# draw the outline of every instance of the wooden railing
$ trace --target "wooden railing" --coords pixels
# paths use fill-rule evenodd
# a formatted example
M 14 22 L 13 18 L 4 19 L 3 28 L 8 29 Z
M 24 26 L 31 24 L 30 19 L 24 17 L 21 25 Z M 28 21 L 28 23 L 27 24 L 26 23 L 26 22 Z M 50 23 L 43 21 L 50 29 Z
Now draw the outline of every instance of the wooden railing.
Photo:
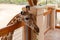
M 50 23 L 48 23 L 49 22 L 47 20 L 47 22 L 48 24 L 47 25 L 48 26 L 50 26 L 46 28 L 46 30 L 44 32 L 45 35 L 51 28 L 51 24 L 53 19 L 52 20 L 52 15 L 55 9 L 53 8 L 51 8 L 49 7 L 46 12 L 43 13 L 43 16 L 47 16 L 48 17 L 49 14 L 49 18 L 51 20 L 49 20 Z M 49 19 L 48 18 L 46 19 L 48 20 Z
M 54 8 L 49 7 L 48 9 L 47 7 L 47 12 L 44 12 L 43 14 L 44 16 L 52 13 L 53 9 Z

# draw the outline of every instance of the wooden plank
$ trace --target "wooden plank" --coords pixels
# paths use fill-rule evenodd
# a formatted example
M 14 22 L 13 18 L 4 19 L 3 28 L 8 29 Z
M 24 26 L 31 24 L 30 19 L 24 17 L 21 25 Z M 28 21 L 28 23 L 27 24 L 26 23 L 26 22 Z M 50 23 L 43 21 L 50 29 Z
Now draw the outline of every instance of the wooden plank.
M 28 40 L 31 40 L 31 28 L 28 27 Z
M 56 12 L 60 12 L 60 10 L 57 9 Z
M 47 10 L 48 11 L 43 14 L 44 16 L 50 14 L 51 14 L 54 9 L 53 7 L 48 7 Z
M 44 35 L 52 28 L 48 27 L 50 28 L 46 28 L 46 32 L 45 30 Z
M 56 26 L 54 27 L 60 29 L 60 26 Z
M 28 28 L 27 30 L 25 26 L 24 28 L 24 40 L 31 40 L 31 28 L 27 27 Z M 27 33 L 28 33 L 28 34 L 27 35 Z M 27 36 L 28 36 L 28 37 L 27 38 Z
M 50 8 L 47 12 L 43 13 L 44 16 L 50 14 L 52 11 Z

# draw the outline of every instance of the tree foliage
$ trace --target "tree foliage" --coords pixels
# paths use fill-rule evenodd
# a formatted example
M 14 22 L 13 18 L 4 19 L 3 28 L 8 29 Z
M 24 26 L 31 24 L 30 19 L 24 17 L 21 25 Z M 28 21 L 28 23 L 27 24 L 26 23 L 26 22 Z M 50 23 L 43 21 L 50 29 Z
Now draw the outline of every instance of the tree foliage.
M 28 1 L 26 0 L 0 0 L 0 3 L 10 3 L 21 4 L 22 2 L 22 4 Z

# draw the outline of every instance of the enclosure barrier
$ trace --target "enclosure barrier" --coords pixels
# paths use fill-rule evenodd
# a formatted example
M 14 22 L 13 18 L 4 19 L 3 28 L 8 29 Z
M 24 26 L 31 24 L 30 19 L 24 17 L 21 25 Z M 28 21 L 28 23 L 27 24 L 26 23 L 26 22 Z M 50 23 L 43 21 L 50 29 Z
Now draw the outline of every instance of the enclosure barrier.
M 6 28 L 0 29 L 0 40 L 17 40 L 18 39 L 18 40 L 37 40 L 37 39 L 39 40 L 40 39 L 40 35 L 42 34 L 42 35 L 44 35 L 44 29 L 43 28 L 44 27 L 44 24 L 43 27 L 40 27 L 40 25 L 38 24 L 41 33 L 37 35 L 33 30 L 31 30 L 28 26 L 28 29 L 27 29 L 28 30 L 28 35 L 26 34 L 26 28 L 25 28 L 25 25 L 24 22 L 17 22 L 18 23 L 12 24 L 12 25 L 6 27 Z M 22 39 L 19 39 L 20 37 L 18 36 L 18 38 L 17 37 L 15 37 L 15 39 L 13 39 L 13 34 L 14 34 L 14 32 L 16 30 L 18 31 L 17 29 L 23 27 L 23 35 L 21 35 L 22 36 Z M 36 15 L 36 18 L 39 18 L 41 20 L 40 18 L 42 16 L 43 17 L 43 16 L 46 16 L 46 15 L 51 14 L 53 9 L 51 8 L 48 9 L 49 10 L 41 15 Z M 18 32 L 15 36 L 17 36 L 17 34 L 19 34 Z M 39 39 L 37 38 L 38 35 Z M 37 17 L 40 16 L 40 17 Z M 42 31 L 43 31 L 43 34 Z M 25 37 L 28 36 L 28 37 Z M 27 39 L 27 38 L 29 38 Z M 38 20 L 37 20 L 38 21 Z M 43 21 L 43 20 L 42 20 Z M 41 22 L 40 22 L 41 23 Z M 43 30 L 42 30 L 43 29 Z M 43 36 L 42 36 L 43 37 Z M 34 38 L 33 38 L 34 37 Z
M 58 17 L 57 19 L 58 14 L 60 14 L 60 10 L 59 7 L 56 11 L 56 25 L 55 27 L 58 28 L 60 28 L 60 26 L 57 25 L 58 23 L 59 25 L 58 19 L 57 21 Z

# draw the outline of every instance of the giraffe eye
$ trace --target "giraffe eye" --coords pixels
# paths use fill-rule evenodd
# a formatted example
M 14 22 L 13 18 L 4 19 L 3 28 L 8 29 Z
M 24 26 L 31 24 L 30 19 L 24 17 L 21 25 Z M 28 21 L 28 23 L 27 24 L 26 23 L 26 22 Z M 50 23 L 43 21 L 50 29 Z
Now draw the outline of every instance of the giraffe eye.
M 26 20 L 29 20 L 31 18 L 26 18 Z

